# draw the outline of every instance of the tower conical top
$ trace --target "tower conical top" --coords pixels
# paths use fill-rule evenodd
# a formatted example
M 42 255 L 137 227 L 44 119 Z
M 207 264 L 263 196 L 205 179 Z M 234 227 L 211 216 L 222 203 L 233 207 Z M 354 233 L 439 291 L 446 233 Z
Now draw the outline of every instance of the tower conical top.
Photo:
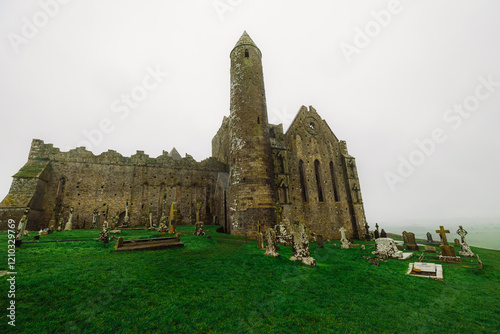
M 253 41 L 250 37 L 246 31 L 244 31 L 242 35 L 234 47 L 233 50 L 239 46 L 248 45 L 252 46 L 258 49 L 260 53 L 260 50 Z
M 246 31 L 244 31 L 242 35 L 236 44 L 235 47 L 242 45 L 251 45 L 257 47 Z

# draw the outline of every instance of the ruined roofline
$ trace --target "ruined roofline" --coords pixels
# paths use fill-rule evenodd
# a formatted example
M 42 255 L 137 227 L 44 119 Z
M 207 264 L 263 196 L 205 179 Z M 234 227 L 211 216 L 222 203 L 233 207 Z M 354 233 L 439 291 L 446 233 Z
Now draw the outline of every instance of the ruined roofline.
M 33 138 L 29 155 L 29 160 L 45 160 L 84 163 L 118 165 L 128 165 L 151 166 L 163 167 L 177 169 L 181 168 L 195 170 L 197 169 L 218 171 L 227 169 L 225 164 L 212 157 L 205 159 L 198 163 L 193 157 L 188 154 L 183 158 L 178 155 L 177 151 L 174 147 L 171 152 L 163 151 L 162 155 L 155 158 L 150 157 L 142 151 L 138 150 L 135 154 L 129 157 L 125 157 L 112 149 L 97 155 L 83 147 L 80 147 L 64 152 L 49 143 L 45 144 L 43 140 Z

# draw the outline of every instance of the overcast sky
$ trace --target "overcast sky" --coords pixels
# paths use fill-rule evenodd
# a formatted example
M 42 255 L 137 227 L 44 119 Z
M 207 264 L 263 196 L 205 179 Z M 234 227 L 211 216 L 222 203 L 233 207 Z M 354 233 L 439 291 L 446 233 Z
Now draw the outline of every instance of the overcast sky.
M 311 1 L 207 0 L 203 1 L 127 0 L 47 0 L 35 1 L 1 0 L 0 5 L 0 107 L 2 118 L 0 136 L 0 198 L 7 194 L 14 174 L 26 163 L 32 138 L 39 138 L 66 152 L 88 140 L 95 155 L 112 148 L 127 157 L 142 149 L 153 158 L 176 147 L 183 157 L 187 153 L 199 161 L 211 156 L 211 140 L 229 109 L 229 53 L 245 29 L 262 52 L 269 120 L 287 129 L 301 105 L 312 105 L 327 122 L 337 137 L 347 141 L 349 152 L 356 158 L 367 219 L 370 224 L 418 219 L 499 218 L 500 160 L 500 1 Z M 85 136 L 85 132 L 94 134 L 94 144 Z M 96 133 L 101 125 L 102 141 Z

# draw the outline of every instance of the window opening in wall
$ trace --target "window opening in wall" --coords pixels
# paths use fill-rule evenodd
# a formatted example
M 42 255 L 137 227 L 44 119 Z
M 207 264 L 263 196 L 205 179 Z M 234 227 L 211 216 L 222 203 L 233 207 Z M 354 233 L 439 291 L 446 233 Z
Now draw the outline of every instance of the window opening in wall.
M 249 52 L 247 48 L 245 51 L 245 57 L 248 58 L 249 56 Z
M 302 192 L 302 200 L 306 202 L 308 201 L 307 194 L 306 182 L 305 175 L 304 162 L 301 160 L 299 160 L 299 168 L 300 180 Z
M 320 164 L 319 160 L 315 160 L 314 164 L 315 166 L 315 173 L 317 186 L 318 194 L 318 200 L 319 202 L 323 202 L 324 201 L 322 187 L 320 176 Z
M 277 160 L 278 168 L 278 173 L 281 174 L 285 174 L 284 158 L 280 155 L 279 155 Z
M 339 202 L 338 189 L 337 183 L 335 175 L 335 169 L 334 164 L 331 160 L 330 163 L 330 168 L 332 183 L 334 197 L 334 201 Z

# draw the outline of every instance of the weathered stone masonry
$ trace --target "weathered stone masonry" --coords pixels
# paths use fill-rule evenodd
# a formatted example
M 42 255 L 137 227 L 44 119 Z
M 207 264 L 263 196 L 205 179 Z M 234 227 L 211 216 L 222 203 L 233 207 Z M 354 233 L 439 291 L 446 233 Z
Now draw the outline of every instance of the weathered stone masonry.
M 70 207 L 74 207 L 73 228 L 90 228 L 94 209 L 98 210 L 102 224 L 107 206 L 109 210 L 108 221 L 115 212 L 120 216 L 119 225 L 123 220 L 127 201 L 132 226 L 144 225 L 150 211 L 157 225 L 164 209 L 168 210 L 172 202 L 177 202 L 181 218 L 179 224 L 195 224 L 197 202 L 202 202 L 201 218 L 206 224 L 217 223 L 229 234 L 254 236 L 258 229 L 262 232 L 276 224 L 276 204 L 280 203 L 284 219 L 304 222 L 309 232 L 323 235 L 324 239 L 340 239 L 339 228 L 344 227 L 348 238 L 364 238 L 366 234 L 364 209 L 355 159 L 348 153 L 346 143 L 338 139 L 313 107 L 301 107 L 290 128 L 284 133 L 282 124 L 276 125 L 268 123 L 262 64 L 262 53 L 245 31 L 230 53 L 231 68 L 230 87 L 230 115 L 224 118 L 220 128 L 212 140 L 212 157 L 200 162 L 187 155 L 182 159 L 175 149 L 156 158 L 152 158 L 140 151 L 130 157 L 124 157 L 112 150 L 96 156 L 82 147 L 64 152 L 40 140 L 33 140 L 27 164 L 15 175 L 10 191 L 0 206 L 0 228 L 6 229 L 7 219 L 12 218 L 18 222 L 25 208 L 31 208 L 28 226 L 29 231 L 47 226 L 54 211 L 57 222 L 61 213 L 66 222 Z
M 62 152 L 51 145 L 35 139 L 32 144 L 27 164 L 16 174 L 9 193 L 2 203 L 0 210 L 1 227 L 5 229 L 8 217 L 18 220 L 22 208 L 31 207 L 28 227 L 32 230 L 46 227 L 55 208 L 57 222 L 62 211 L 66 222 L 70 207 L 74 207 L 73 226 L 77 228 L 90 228 L 94 209 L 98 209 L 103 221 L 106 208 L 109 207 L 108 220 L 117 212 L 122 223 L 127 200 L 129 204 L 129 214 L 132 225 L 144 225 L 149 212 L 153 213 L 154 221 L 157 225 L 161 216 L 162 205 L 166 207 L 167 214 L 172 201 L 177 201 L 182 223 L 187 224 L 195 222 L 197 202 L 202 202 L 201 218 L 205 221 L 212 221 L 214 206 L 215 183 L 218 173 L 226 171 L 228 166 L 212 158 L 197 163 L 190 155 L 182 159 L 174 149 L 169 155 L 166 151 L 157 158 L 152 158 L 140 151 L 130 157 L 124 157 L 112 150 L 97 156 L 81 147 L 67 152 Z

